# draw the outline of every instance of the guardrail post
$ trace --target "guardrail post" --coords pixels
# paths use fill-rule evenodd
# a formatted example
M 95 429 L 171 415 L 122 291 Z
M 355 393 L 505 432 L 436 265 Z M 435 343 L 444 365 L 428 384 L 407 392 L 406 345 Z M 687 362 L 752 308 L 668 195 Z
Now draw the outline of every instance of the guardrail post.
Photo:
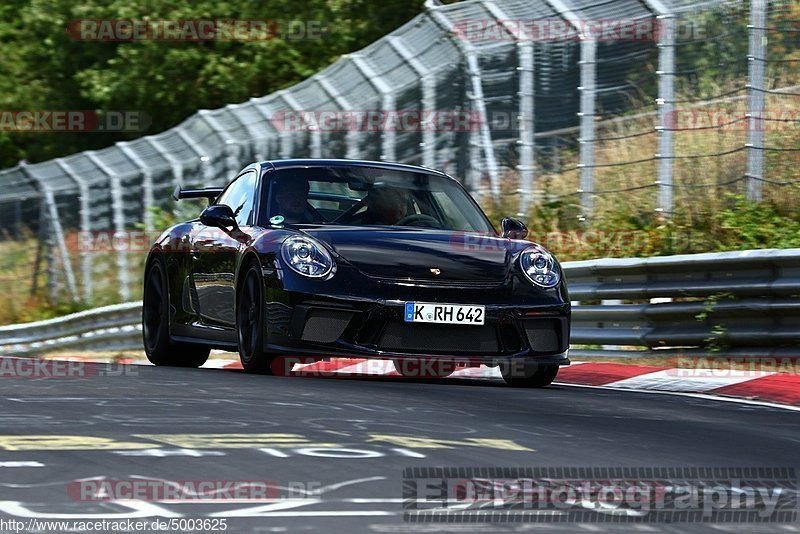
M 605 299 L 601 301 L 601 305 L 606 306 L 614 306 L 621 305 L 623 301 L 620 299 Z M 602 350 L 616 351 L 620 350 L 620 345 L 602 345 Z
M 764 123 L 763 118 L 765 98 L 765 67 L 767 34 L 766 29 L 766 0 L 751 0 L 750 7 L 748 66 L 748 105 L 747 160 L 746 176 L 747 180 L 747 195 L 750 200 L 760 201 L 762 197 L 762 184 L 764 169 Z

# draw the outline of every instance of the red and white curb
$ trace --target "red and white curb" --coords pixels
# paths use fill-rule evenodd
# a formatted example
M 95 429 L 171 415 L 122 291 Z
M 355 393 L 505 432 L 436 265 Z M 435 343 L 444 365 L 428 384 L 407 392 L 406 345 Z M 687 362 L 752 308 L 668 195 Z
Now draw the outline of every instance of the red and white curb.
M 561 368 L 555 383 L 567 385 L 679 394 L 696 394 L 702 397 L 736 399 L 759 403 L 774 403 L 800 407 L 800 378 L 797 374 L 747 370 L 678 368 L 612 363 L 573 362 L 571 366 Z M 336 359 L 308 364 L 295 363 L 291 375 L 296 376 L 325 376 L 358 377 L 381 376 L 402 378 L 396 371 L 392 362 L 387 360 Z M 449 377 L 469 379 L 501 379 L 499 369 L 482 366 L 458 369 Z M 241 370 L 241 364 L 236 359 L 211 359 L 202 368 Z M 150 365 L 148 360 L 116 360 L 117 364 Z M 85 362 L 109 363 L 107 359 L 80 359 Z

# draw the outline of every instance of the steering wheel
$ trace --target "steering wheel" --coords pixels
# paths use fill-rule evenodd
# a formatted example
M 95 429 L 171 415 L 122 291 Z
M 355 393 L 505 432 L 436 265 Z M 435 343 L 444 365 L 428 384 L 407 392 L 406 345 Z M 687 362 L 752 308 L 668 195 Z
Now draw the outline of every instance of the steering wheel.
M 336 223 L 347 223 L 352 219 L 353 215 L 366 205 L 365 199 L 361 199 L 352 206 L 342 213 L 331 222 Z
M 418 226 L 436 228 L 443 228 L 442 224 L 435 218 L 429 215 L 423 214 L 411 214 L 402 218 L 395 223 L 396 226 Z

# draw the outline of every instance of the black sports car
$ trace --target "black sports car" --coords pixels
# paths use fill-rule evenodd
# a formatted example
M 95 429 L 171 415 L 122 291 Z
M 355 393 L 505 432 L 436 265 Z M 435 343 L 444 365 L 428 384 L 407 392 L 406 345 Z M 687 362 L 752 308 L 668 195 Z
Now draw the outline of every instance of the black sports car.
M 505 381 L 516 386 L 542 386 L 553 382 L 560 365 L 567 365 L 571 305 L 558 261 L 541 246 L 524 240 L 528 231 L 520 221 L 506 217 L 499 236 L 481 209 L 456 180 L 438 171 L 409 165 L 351 160 L 283 160 L 249 164 L 224 189 L 176 190 L 174 198 L 209 198 L 210 204 L 197 219 L 174 226 L 158 237 L 147 258 L 144 283 L 143 336 L 147 358 L 156 365 L 201 366 L 212 348 L 238 351 L 246 372 L 285 373 L 276 363 L 286 356 L 310 362 L 336 356 L 392 359 L 399 374 L 412 376 L 423 362 L 436 361 L 436 376 L 446 376 L 458 366 L 499 365 Z

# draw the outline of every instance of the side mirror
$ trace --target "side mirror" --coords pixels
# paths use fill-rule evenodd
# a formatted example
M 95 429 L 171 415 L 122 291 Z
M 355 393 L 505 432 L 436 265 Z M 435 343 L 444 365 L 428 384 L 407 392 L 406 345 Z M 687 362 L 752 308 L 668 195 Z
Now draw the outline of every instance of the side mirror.
M 222 204 L 214 204 L 204 209 L 200 216 L 201 223 L 207 226 L 210 226 L 222 228 L 237 228 L 237 224 L 232 210 L 230 206 Z
M 524 223 L 517 219 L 509 217 L 504 217 L 501 223 L 502 237 L 513 239 L 522 239 L 526 238 L 528 234 L 528 230 Z

